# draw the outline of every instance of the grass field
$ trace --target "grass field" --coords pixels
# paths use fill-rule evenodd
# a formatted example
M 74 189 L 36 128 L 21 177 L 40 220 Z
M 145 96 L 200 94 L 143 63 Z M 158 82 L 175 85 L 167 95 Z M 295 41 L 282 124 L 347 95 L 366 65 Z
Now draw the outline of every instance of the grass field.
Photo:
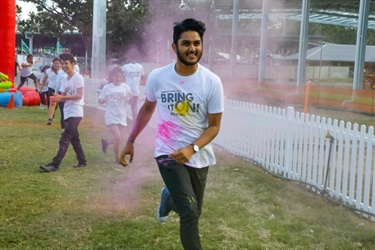
M 61 131 L 57 123 L 52 126 L 46 126 L 47 111 L 34 106 L 12 109 L 0 108 L 0 249 L 180 249 L 178 215 L 172 214 L 166 224 L 159 224 L 155 218 L 155 209 L 159 201 L 159 192 L 163 184 L 152 156 L 153 129 L 149 128 L 137 139 L 135 160 L 127 169 L 113 165 L 114 157 L 110 148 L 107 154 L 101 152 L 100 138 L 110 135 L 104 126 L 103 111 L 85 107 L 85 117 L 80 126 L 81 141 L 88 160 L 89 166 L 84 169 L 76 170 L 71 167 L 77 163 L 72 148 L 70 148 L 59 170 L 53 173 L 42 173 L 39 169 L 39 165 L 50 162 L 57 150 Z M 218 164 L 210 169 L 200 226 L 203 249 L 375 249 L 375 223 L 307 191 L 304 186 L 266 175 L 261 169 L 216 148 Z

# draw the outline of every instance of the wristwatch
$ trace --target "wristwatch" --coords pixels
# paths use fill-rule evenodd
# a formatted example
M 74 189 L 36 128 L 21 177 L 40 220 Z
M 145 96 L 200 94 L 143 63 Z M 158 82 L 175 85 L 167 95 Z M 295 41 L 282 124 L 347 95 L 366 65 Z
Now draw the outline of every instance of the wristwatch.
M 197 153 L 200 149 L 198 146 L 193 143 L 190 145 L 193 147 L 194 153 Z

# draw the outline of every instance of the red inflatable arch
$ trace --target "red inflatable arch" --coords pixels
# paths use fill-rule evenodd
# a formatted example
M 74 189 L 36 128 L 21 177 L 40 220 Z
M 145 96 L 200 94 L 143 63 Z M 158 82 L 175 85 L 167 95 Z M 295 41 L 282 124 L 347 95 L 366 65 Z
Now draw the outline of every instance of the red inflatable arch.
M 0 72 L 1 72 L 9 76 L 9 78 L 13 84 L 14 88 L 15 53 L 16 41 L 15 42 L 16 36 L 15 32 L 16 24 L 16 7 L 15 0 L 0 0 L 1 11 L 0 12 L 0 55 L 3 57 L 0 61 Z

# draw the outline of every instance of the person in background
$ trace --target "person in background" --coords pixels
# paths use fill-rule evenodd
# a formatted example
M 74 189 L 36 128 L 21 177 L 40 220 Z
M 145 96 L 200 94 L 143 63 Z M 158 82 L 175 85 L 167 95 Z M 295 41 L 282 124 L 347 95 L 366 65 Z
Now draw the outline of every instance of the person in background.
M 83 117 L 83 113 L 84 99 L 83 95 L 84 91 L 84 81 L 82 76 L 74 70 L 75 61 L 74 56 L 70 53 L 65 53 L 60 55 L 60 59 L 62 63 L 62 68 L 68 76 L 62 80 L 60 91 L 62 95 L 56 94 L 51 98 L 52 102 L 65 102 L 64 108 L 65 128 L 61 135 L 58 152 L 50 163 L 40 166 L 40 169 L 46 172 L 52 172 L 57 171 L 67 151 L 70 143 L 72 144 L 78 163 L 74 168 L 81 168 L 87 166 L 86 158 L 79 137 L 78 127 Z
M 61 91 L 60 90 L 63 79 L 67 78 L 68 77 L 66 73 L 62 69 L 61 72 L 57 75 L 56 82 L 56 89 L 58 94 L 61 95 Z M 60 114 L 60 126 L 63 132 L 65 128 L 65 122 L 63 108 L 64 110 L 64 102 L 60 102 L 62 101 L 58 102 L 57 101 L 58 108 L 59 106 Z M 56 106 L 55 110 L 55 112 L 57 108 Z
M 34 61 L 33 58 L 34 58 L 33 55 L 29 54 L 28 54 L 25 61 L 21 63 L 20 77 L 21 75 L 20 83 L 17 88 L 17 90 L 21 90 L 19 89 L 24 85 L 25 81 L 29 78 L 33 80 L 34 82 L 35 90 L 38 91 L 39 91 L 39 83 L 37 78 L 34 74 L 32 70 L 33 70 L 34 63 L 38 63 L 41 59 L 39 58 Z
M 145 91 L 146 99 L 138 114 L 125 147 L 122 151 L 120 157 L 120 162 L 124 167 L 128 164 L 125 159 L 125 155 L 130 155 L 130 163 L 134 157 L 134 144 L 137 137 L 149 121 L 156 107 L 158 114 L 158 123 L 154 155 L 165 185 L 161 190 L 161 200 L 156 212 L 157 219 L 162 223 L 166 222 L 169 214 L 172 210 L 178 213 L 180 221 L 180 238 L 184 249 L 202 249 L 198 227 L 198 223 L 202 210 L 203 198 L 209 166 L 216 163 L 213 149 L 210 143 L 219 133 L 222 114 L 224 107 L 223 87 L 220 78 L 209 70 L 198 63 L 201 58 L 203 50 L 203 36 L 206 30 L 205 24 L 194 19 L 187 19 L 179 23 L 175 23 L 173 30 L 173 41 L 172 46 L 177 58 L 176 62 L 152 71 L 147 80 Z
M 40 85 L 40 89 L 39 92 L 41 101 L 40 105 L 40 109 L 43 109 L 44 107 L 44 105 L 49 104 L 48 91 L 48 86 L 46 86 Z M 37 75 L 39 82 L 43 82 L 44 77 L 45 75 L 45 71 L 51 67 L 49 65 L 45 65 Z M 48 104 L 47 102 L 48 100 Z
M 125 141 L 125 129 L 127 125 L 127 113 L 126 111 L 127 103 L 131 102 L 132 98 L 131 90 L 128 85 L 123 82 L 123 72 L 119 67 L 115 67 L 109 74 L 108 78 L 110 83 L 105 85 L 101 91 L 99 95 L 99 104 L 106 104 L 105 119 L 105 123 L 109 130 L 112 135 L 112 139 L 102 139 L 102 151 L 106 153 L 109 145 L 113 144 L 114 146 L 115 163 L 118 164 L 120 160 L 118 160 L 121 142 Z
M 141 79 L 141 78 L 144 74 L 144 70 L 142 65 L 133 61 L 132 63 L 125 64 L 123 67 L 123 71 L 126 78 L 126 83 L 130 88 L 132 92 L 133 97 L 131 105 L 132 115 L 132 117 L 133 121 L 134 121 L 138 111 L 138 98 L 140 90 L 139 90 Z
M 52 66 L 50 69 L 46 70 L 42 83 L 42 87 L 48 86 L 48 118 L 47 125 L 51 125 L 53 124 L 53 120 L 57 106 L 56 102 L 51 102 L 50 99 L 54 94 L 58 92 L 57 79 L 65 75 L 64 71 L 61 68 L 61 60 L 58 58 L 54 58 L 52 62 Z M 63 112 L 62 108 L 60 108 L 61 118 L 62 122 L 64 119 Z M 63 122 L 61 125 L 63 130 Z
M 77 73 L 82 74 L 80 72 L 80 68 L 78 64 L 78 60 L 77 57 L 74 57 L 76 64 L 75 63 L 74 69 Z

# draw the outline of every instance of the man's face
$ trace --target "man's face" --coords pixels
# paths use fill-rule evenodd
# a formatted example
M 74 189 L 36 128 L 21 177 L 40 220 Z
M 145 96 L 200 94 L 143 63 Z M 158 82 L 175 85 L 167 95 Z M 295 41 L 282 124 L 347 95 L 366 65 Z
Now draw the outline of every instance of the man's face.
M 59 70 L 61 68 L 61 64 L 60 61 L 57 60 L 53 62 L 53 65 L 54 69 Z
M 197 64 L 201 58 L 203 50 L 203 43 L 199 35 L 196 31 L 187 31 L 182 33 L 180 38 L 177 43 L 178 44 L 173 44 L 173 48 L 177 55 L 179 61 L 187 66 L 191 66 Z
M 115 82 L 112 82 L 116 85 L 120 85 L 123 81 L 124 77 L 122 73 L 116 73 L 113 77 L 113 81 Z
M 73 71 L 74 70 L 73 67 L 74 69 L 74 64 L 72 63 L 68 60 L 64 61 L 61 61 L 61 65 L 64 72 L 69 73 Z
M 27 59 L 26 59 L 28 63 L 32 63 L 33 61 L 33 57 L 27 57 Z

